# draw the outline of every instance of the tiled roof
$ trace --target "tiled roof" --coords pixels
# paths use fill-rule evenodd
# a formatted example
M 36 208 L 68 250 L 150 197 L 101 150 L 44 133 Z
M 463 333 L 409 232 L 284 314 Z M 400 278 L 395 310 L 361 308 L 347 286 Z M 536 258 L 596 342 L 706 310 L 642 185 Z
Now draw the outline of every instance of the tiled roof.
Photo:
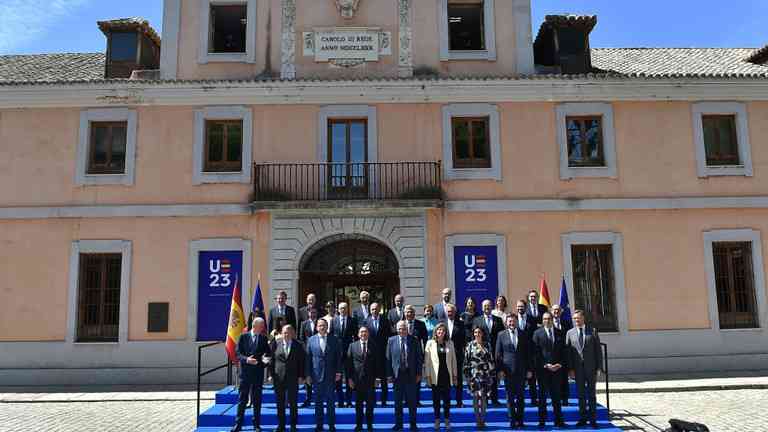
M 748 57 L 755 52 L 755 48 L 596 48 L 591 50 L 593 67 L 606 72 L 613 72 L 628 76 L 659 78 L 673 77 L 768 78 L 768 66 L 758 65 L 748 62 Z
M 101 53 L 77 53 L 75 54 L 51 54 L 29 55 L 16 55 L 0 56 L 0 84 L 15 83 L 58 82 L 87 81 L 104 79 L 105 69 L 105 55 Z

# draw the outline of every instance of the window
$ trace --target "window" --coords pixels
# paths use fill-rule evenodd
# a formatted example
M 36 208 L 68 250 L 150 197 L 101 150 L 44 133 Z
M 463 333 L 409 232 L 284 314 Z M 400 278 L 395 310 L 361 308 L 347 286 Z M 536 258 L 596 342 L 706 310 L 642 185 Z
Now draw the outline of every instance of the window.
M 746 104 L 741 103 L 707 102 L 692 104 L 693 116 L 694 139 L 696 148 L 697 168 L 698 176 L 703 178 L 713 176 L 753 176 Z
M 329 177 L 328 183 L 331 187 L 333 192 L 345 193 L 345 197 L 350 192 L 356 192 L 367 194 L 368 183 L 367 154 L 368 142 L 367 119 L 328 119 L 328 161 L 332 164 L 328 173 Z
M 117 342 L 118 338 L 120 303 L 120 295 L 122 255 L 113 253 L 106 254 L 80 254 L 79 284 L 78 289 L 77 342 Z
M 450 180 L 471 179 L 490 179 L 500 181 L 501 175 L 500 116 L 496 106 L 489 104 L 455 104 L 443 106 L 443 141 L 444 167 L 446 179 Z
M 91 134 L 89 146 L 90 150 L 87 174 L 122 174 L 125 170 L 126 144 L 127 134 L 127 122 L 92 122 L 90 126 Z
M 440 56 L 442 61 L 455 60 L 496 60 L 496 49 L 494 23 L 494 0 L 440 0 Z
M 117 33 L 111 33 L 110 57 L 112 61 L 137 62 L 137 33 L 119 32 Z
M 703 115 L 702 118 L 706 159 L 707 166 L 736 166 L 740 165 L 740 157 L 739 157 L 735 115 Z
M 454 168 L 491 168 L 489 120 L 486 116 L 482 118 L 452 118 L 452 132 L 453 136 Z
M 605 103 L 566 103 L 556 106 L 557 135 L 560 152 L 560 174 L 561 180 L 569 180 L 575 178 L 616 178 L 617 174 L 613 108 L 611 104 Z
M 206 123 L 205 165 L 204 170 L 207 172 L 240 172 L 242 169 L 242 144 L 243 140 L 242 129 L 242 120 L 208 120 Z
M 246 53 L 247 15 L 247 5 L 211 5 L 210 10 L 210 33 L 209 52 L 214 53 Z
M 602 127 L 602 117 L 598 116 L 575 116 L 566 118 L 568 149 L 568 167 L 601 167 L 605 165 L 603 148 Z
M 575 304 L 576 308 L 584 311 L 589 322 L 600 331 L 613 332 L 618 332 L 615 295 L 613 261 L 612 257 L 613 253 L 611 245 L 573 245 L 572 250 L 573 280 L 574 284 Z
M 757 311 L 754 284 L 754 276 L 752 266 L 752 251 L 750 242 L 717 242 L 713 244 L 713 253 L 715 280 L 720 329 L 753 328 L 758 327 Z

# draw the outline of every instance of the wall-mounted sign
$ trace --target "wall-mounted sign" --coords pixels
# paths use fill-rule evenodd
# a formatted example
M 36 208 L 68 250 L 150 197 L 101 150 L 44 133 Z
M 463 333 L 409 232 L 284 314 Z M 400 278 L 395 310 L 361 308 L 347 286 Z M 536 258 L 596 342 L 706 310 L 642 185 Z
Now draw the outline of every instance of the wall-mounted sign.
M 314 56 L 316 62 L 347 63 L 351 62 L 357 64 L 368 62 L 378 62 L 381 55 L 391 55 L 392 51 L 391 44 L 391 32 L 383 32 L 378 28 L 340 27 L 341 28 L 317 29 L 313 32 L 303 32 L 303 55 L 308 56 Z
M 457 304 L 460 310 L 463 310 L 466 298 L 472 296 L 476 302 L 477 309 L 479 312 L 481 302 L 485 299 L 495 300 L 499 293 L 498 251 L 496 246 L 455 246 L 454 251 L 454 274 L 456 291 L 455 295 Z
M 224 341 L 227 333 L 230 310 L 234 285 L 236 280 L 242 282 L 243 255 L 242 251 L 200 251 L 199 256 L 197 326 L 197 341 Z

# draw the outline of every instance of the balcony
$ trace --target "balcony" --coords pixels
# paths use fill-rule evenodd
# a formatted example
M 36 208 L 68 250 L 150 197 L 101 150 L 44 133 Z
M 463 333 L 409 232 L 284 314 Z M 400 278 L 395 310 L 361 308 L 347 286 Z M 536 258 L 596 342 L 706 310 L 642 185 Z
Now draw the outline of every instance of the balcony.
M 252 205 L 254 209 L 307 208 L 347 208 L 354 207 L 367 208 L 390 207 L 442 207 L 443 197 L 440 162 L 427 161 L 419 162 L 400 162 L 332 163 L 254 163 L 254 196 Z

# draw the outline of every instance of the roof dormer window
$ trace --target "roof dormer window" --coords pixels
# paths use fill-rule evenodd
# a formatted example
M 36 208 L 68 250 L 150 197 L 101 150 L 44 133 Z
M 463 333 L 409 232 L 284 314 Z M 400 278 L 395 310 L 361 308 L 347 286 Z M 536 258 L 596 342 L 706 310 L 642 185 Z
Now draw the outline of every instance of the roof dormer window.
M 247 4 L 229 5 L 220 5 L 212 4 L 210 8 L 210 30 L 209 53 L 246 53 L 247 16 Z
M 116 32 L 111 34 L 110 56 L 112 61 L 124 61 L 135 62 L 137 59 L 137 33 L 120 32 Z

